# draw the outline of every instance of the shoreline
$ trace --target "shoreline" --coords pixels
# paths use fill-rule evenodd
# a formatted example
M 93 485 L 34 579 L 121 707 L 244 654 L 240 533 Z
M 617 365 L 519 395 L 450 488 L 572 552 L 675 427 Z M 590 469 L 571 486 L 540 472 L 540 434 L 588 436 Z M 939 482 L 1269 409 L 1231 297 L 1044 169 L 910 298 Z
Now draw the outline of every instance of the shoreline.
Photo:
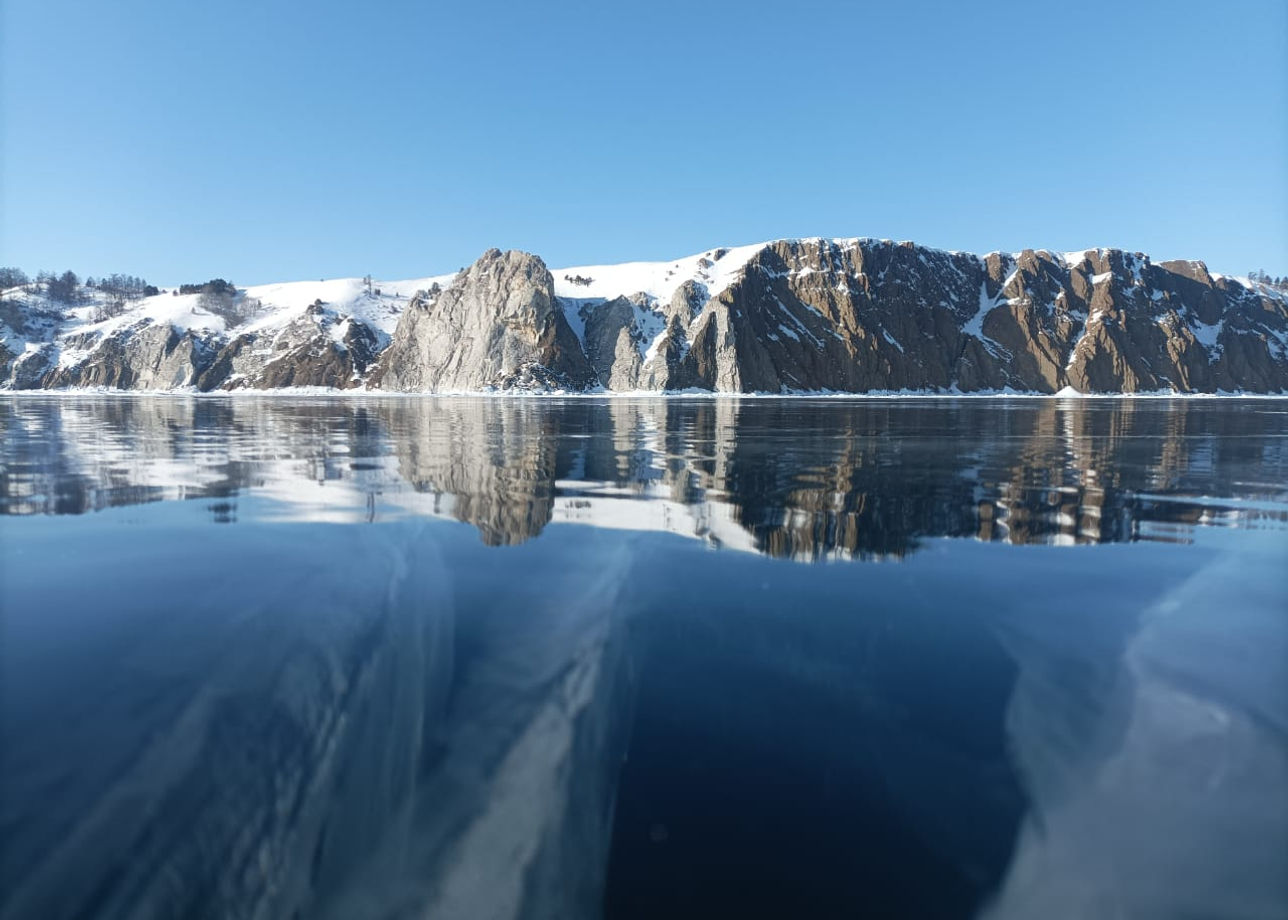
M 947 392 L 939 391 L 872 391 L 860 393 L 833 391 L 805 391 L 789 393 L 748 392 L 720 392 L 700 390 L 668 391 L 513 391 L 505 390 L 414 392 L 313 387 L 203 391 L 187 388 L 155 390 L 129 390 L 93 387 L 87 388 L 0 390 L 0 397 L 21 399 L 47 397 L 66 399 L 89 397 L 127 398 L 247 399 L 264 398 L 329 399 L 484 398 L 554 400 L 609 399 L 700 399 L 809 400 L 968 400 L 993 399 L 1080 400 L 1131 399 L 1164 400 L 1262 399 L 1288 399 L 1288 392 L 1195 392 L 1155 391 L 1120 393 L 1087 393 L 1064 391 L 1053 393 L 1006 391 Z

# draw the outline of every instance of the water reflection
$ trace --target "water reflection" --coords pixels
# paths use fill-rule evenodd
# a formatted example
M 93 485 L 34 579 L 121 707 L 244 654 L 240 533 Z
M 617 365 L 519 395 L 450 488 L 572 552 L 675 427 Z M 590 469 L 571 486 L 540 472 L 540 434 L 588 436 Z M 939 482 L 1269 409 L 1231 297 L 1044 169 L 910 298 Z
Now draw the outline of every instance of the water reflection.
M 1288 898 L 1288 627 L 1284 615 L 1288 405 L 1265 401 L 907 401 L 30 398 L 0 400 L 4 432 L 0 511 L 0 917 L 634 918 L 877 916 L 957 917 L 1268 916 Z M 902 565 L 792 565 L 774 559 L 903 559 Z
M 31 398 L 0 401 L 4 435 L 0 512 L 7 514 L 71 514 L 166 499 L 208 499 L 213 521 L 233 524 L 250 512 L 258 518 L 359 522 L 428 515 L 472 523 L 487 545 L 514 545 L 535 537 L 552 524 L 677 533 L 721 547 L 801 560 L 904 557 L 925 537 L 950 536 L 1020 544 L 1078 544 L 1143 540 L 1186 541 L 1198 525 L 1283 526 L 1288 465 L 1283 407 L 1272 401 L 883 401 L 402 399 L 338 400 L 119 398 L 64 400 Z

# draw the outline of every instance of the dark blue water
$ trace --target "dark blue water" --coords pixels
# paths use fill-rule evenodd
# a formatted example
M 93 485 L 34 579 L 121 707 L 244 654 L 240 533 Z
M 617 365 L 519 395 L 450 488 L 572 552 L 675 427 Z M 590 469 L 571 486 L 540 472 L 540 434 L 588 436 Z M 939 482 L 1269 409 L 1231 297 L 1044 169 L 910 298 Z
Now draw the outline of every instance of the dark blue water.
M 0 629 L 0 917 L 1275 917 L 1288 909 L 1288 400 L 187 399 L 85 397 L 0 400 Z

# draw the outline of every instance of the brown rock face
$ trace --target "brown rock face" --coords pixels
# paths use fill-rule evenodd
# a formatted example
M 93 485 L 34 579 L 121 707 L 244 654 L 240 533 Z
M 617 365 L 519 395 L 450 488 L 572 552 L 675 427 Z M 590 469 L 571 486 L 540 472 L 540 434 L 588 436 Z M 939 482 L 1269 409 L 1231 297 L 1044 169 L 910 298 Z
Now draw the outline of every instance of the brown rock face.
M 907 243 L 814 240 L 773 242 L 754 255 L 734 282 L 705 306 L 693 325 L 693 345 L 684 362 L 683 385 L 730 391 L 1011 390 L 1052 394 L 1068 386 L 1083 392 L 1228 391 L 1280 392 L 1288 390 L 1288 295 L 1268 288 L 1251 289 L 1228 279 L 1213 277 L 1201 263 L 1152 264 L 1146 256 L 1114 250 L 1090 251 L 1071 258 L 1041 251 L 983 257 L 923 249 Z

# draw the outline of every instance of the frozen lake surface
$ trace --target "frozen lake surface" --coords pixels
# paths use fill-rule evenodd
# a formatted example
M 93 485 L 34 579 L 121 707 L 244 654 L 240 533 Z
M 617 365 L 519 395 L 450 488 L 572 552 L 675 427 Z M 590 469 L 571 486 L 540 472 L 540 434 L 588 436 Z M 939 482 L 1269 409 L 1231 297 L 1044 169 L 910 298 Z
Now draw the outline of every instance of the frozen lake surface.
M 336 918 L 1285 917 L 1288 907 L 1288 400 L 901 400 L 83 397 L 0 398 L 0 918 Z

